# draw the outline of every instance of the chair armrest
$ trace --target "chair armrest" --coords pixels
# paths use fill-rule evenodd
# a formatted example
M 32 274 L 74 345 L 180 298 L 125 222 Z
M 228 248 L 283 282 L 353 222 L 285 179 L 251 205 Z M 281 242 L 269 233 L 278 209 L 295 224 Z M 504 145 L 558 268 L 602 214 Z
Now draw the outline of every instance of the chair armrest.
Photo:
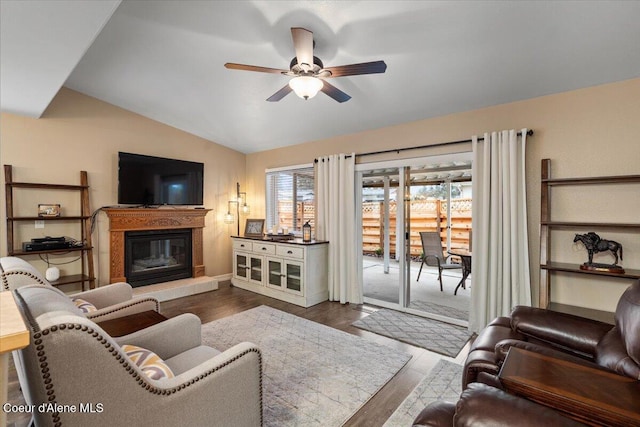
M 584 425 L 562 415 L 558 412 L 547 407 L 513 395 L 487 385 L 473 382 L 462 394 L 456 406 L 456 413 L 454 419 L 454 425 L 458 427 L 467 426 L 471 427 L 480 425 L 495 426 L 517 426 L 521 427 L 554 426 L 572 427 Z
M 118 282 L 109 285 L 78 293 L 70 295 L 70 298 L 80 298 L 89 302 L 99 309 L 130 300 L 133 297 L 132 288 L 128 283 L 122 282 Z
M 539 308 L 523 306 L 516 306 L 511 313 L 511 320 L 512 329 L 525 335 L 561 348 L 589 357 L 594 358 L 597 344 L 608 331 L 612 329 L 613 325 L 586 318 Z
M 414 420 L 411 427 L 454 427 L 453 421 L 455 413 L 456 405 L 455 403 L 447 401 L 436 401 L 431 403 L 422 410 Z
M 498 365 L 502 365 L 510 348 L 514 347 L 525 350 L 559 359 L 568 361 L 590 367 L 597 368 L 597 366 L 594 362 L 551 347 L 534 343 L 519 340 L 507 339 L 497 343 L 495 347 L 495 352 Z
M 144 329 L 140 330 L 128 335 L 113 338 L 119 346 L 126 344 L 135 345 L 152 351 L 158 355 L 161 359 L 168 359 L 190 349 L 201 345 L 201 324 L 200 320 L 196 315 L 189 313 L 185 313 Z
M 196 417 L 200 420 L 189 419 L 189 425 L 212 425 L 257 426 L 262 425 L 262 394 L 262 381 L 263 373 L 261 351 L 252 343 L 244 342 L 230 348 L 222 353 L 175 377 L 154 383 L 161 390 L 177 390 L 172 396 L 172 400 L 176 400 L 176 407 L 182 409 L 184 405 L 191 405 L 195 413 L 187 412 L 189 418 Z
M 180 385 L 209 372 L 213 372 L 225 366 L 233 363 L 248 353 L 255 352 L 258 356 L 260 363 L 262 357 L 261 352 L 255 344 L 248 342 L 242 342 L 230 348 L 210 359 L 172 378 L 164 379 L 159 383 L 162 388 L 171 388 L 180 386 Z
M 98 322 L 126 316 L 147 311 L 153 311 L 160 312 L 159 306 L 159 302 L 156 298 L 150 297 L 136 297 L 123 302 L 99 309 L 96 311 L 87 313 L 86 317 L 96 322 Z

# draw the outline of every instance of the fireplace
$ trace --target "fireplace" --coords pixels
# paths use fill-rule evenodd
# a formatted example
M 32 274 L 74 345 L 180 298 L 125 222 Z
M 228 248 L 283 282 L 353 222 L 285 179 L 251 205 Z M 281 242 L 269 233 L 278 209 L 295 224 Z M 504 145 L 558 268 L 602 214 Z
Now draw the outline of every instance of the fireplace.
M 191 230 L 176 230 L 125 231 L 125 274 L 129 283 L 134 287 L 176 280 L 191 277 Z
M 182 278 L 203 277 L 205 273 L 203 254 L 203 229 L 205 225 L 204 219 L 209 210 L 188 208 L 154 209 L 130 208 L 106 208 L 104 210 L 109 218 L 110 250 L 110 283 L 119 282 L 128 282 L 138 287 L 150 284 L 177 280 L 179 277 L 164 274 L 169 273 L 173 274 L 179 265 L 185 270 L 179 273 Z M 131 248 L 126 241 L 130 238 L 134 238 Z M 162 270 L 164 277 L 160 278 L 155 274 Z M 138 280 L 135 276 L 142 273 L 142 278 Z M 130 253 L 134 260 L 127 260 Z

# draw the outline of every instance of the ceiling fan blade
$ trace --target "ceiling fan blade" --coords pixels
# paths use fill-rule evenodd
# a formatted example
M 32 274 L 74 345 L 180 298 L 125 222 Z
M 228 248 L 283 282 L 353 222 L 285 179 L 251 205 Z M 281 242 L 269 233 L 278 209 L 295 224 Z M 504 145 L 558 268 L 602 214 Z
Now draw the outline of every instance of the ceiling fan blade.
M 358 75 L 367 74 L 384 73 L 387 67 L 385 62 L 381 60 L 382 61 L 376 61 L 364 63 L 346 65 L 342 66 L 324 68 L 328 70 L 332 73 L 330 77 L 337 77 Z
M 323 81 L 323 86 L 321 91 L 335 100 L 340 103 L 348 101 L 352 97 L 330 84 L 326 81 Z
M 275 102 L 279 101 L 292 91 L 291 87 L 287 84 L 282 88 L 272 95 L 271 97 L 267 98 L 267 101 L 271 102 Z
M 303 28 L 293 27 L 291 30 L 295 52 L 298 64 L 306 71 L 312 69 L 314 64 L 313 57 L 313 33 L 310 31 Z M 303 64 L 307 64 L 306 69 Z
M 269 73 L 281 74 L 290 72 L 288 70 L 284 70 L 265 67 L 233 63 L 225 63 L 225 67 L 229 69 L 260 72 Z

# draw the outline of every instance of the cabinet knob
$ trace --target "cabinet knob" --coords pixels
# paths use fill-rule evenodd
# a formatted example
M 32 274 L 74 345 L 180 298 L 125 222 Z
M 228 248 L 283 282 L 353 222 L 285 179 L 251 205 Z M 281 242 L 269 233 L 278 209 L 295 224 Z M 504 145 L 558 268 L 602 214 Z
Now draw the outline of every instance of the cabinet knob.
M 239 246 L 243 248 L 246 246 L 243 244 L 242 244 Z
M 265 251 L 268 249 L 266 247 L 262 247 L 262 250 Z
M 293 252 L 290 250 L 287 251 L 288 254 L 292 254 Z

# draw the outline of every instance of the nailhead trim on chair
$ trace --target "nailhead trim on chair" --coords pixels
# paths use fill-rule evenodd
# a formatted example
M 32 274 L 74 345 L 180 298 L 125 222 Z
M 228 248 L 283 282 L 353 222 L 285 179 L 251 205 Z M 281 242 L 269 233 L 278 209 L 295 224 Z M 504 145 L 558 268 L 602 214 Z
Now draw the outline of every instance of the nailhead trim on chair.
M 48 285 L 47 283 L 43 282 L 41 278 L 32 274 L 28 272 L 22 271 L 11 271 L 9 272 L 3 272 L 2 276 L 3 280 L 3 285 L 5 290 L 10 290 L 7 278 L 7 276 L 14 275 L 23 275 L 35 280 L 36 282 L 38 282 L 33 284 Z
M 25 315 L 33 331 L 32 336 L 36 348 L 42 376 L 49 402 L 55 402 L 55 391 L 54 386 L 51 382 L 45 348 L 42 337 L 59 331 L 74 330 L 80 330 L 89 334 L 102 344 L 138 383 L 144 389 L 156 395 L 170 395 L 185 389 L 191 385 L 224 368 L 249 353 L 254 352 L 258 354 L 259 360 L 260 404 L 260 425 L 263 425 L 263 388 L 262 355 L 259 349 L 250 349 L 243 352 L 221 365 L 208 371 L 189 381 L 167 390 L 160 389 L 153 385 L 148 383 L 146 378 L 142 378 L 118 351 L 107 339 L 94 329 L 84 325 L 73 323 L 54 325 L 39 332 L 38 326 L 20 294 L 15 292 Z M 55 427 L 61 427 L 60 412 L 54 412 L 52 416 Z
M 4 269 L 3 270 L 2 266 L 0 262 L 0 276 L 2 279 L 3 286 L 3 290 L 7 291 L 9 288 Z
M 100 318 L 100 317 L 108 315 L 119 311 L 123 309 L 135 306 L 149 301 L 154 302 L 156 307 L 155 311 L 159 312 L 160 309 L 158 300 L 151 298 L 145 298 L 136 300 L 123 306 L 107 311 L 106 311 L 94 316 L 87 315 L 87 318 L 91 319 L 91 320 Z

